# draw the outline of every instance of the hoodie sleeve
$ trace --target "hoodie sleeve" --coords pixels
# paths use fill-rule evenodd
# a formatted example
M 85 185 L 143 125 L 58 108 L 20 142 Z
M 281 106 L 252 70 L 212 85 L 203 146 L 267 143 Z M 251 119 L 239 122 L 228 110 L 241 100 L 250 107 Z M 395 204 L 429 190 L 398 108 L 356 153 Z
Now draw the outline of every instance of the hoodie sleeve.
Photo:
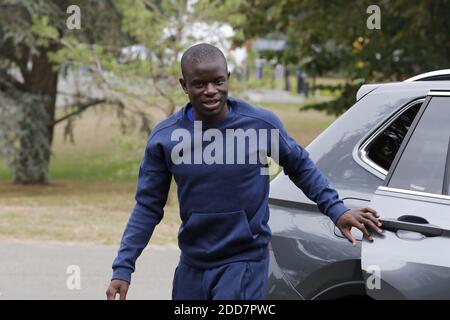
M 162 146 L 161 146 L 152 135 L 147 144 L 144 157 L 140 165 L 135 198 L 136 202 L 123 234 L 118 254 L 112 265 L 113 271 L 112 279 L 120 279 L 131 283 L 131 274 L 135 269 L 135 262 L 148 243 L 155 227 L 159 223 L 163 217 L 164 209 L 167 199 L 172 176 L 167 167 Z
M 308 198 L 316 203 L 320 211 L 329 217 L 335 224 L 342 214 L 349 210 L 339 198 L 337 191 L 331 187 L 328 180 L 309 157 L 309 153 L 306 150 L 296 143 L 294 139 L 287 134 L 282 123 L 274 113 L 273 116 L 273 121 L 275 125 L 275 129 L 279 129 L 278 162 L 283 168 L 284 172 L 297 187 L 299 187 Z

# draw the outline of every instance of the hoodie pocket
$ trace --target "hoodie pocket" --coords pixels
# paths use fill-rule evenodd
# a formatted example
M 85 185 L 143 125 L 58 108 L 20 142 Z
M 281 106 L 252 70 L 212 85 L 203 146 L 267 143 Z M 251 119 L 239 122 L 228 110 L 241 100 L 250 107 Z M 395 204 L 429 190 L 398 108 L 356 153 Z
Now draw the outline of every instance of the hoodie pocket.
M 181 229 L 179 235 L 179 239 L 180 249 L 188 256 L 201 260 L 215 260 L 228 257 L 242 252 L 251 247 L 255 240 L 250 228 L 245 211 L 241 210 L 236 212 L 216 213 L 193 213 Z

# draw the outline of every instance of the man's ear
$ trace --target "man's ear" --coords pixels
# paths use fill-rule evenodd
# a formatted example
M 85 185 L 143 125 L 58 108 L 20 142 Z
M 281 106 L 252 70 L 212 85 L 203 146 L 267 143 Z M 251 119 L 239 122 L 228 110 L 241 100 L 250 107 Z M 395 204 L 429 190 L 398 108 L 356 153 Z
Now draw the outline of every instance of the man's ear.
M 179 78 L 179 82 L 185 94 L 188 94 L 185 80 L 183 78 Z
M 228 73 L 227 80 L 231 79 L 230 78 L 231 73 L 229 71 Z

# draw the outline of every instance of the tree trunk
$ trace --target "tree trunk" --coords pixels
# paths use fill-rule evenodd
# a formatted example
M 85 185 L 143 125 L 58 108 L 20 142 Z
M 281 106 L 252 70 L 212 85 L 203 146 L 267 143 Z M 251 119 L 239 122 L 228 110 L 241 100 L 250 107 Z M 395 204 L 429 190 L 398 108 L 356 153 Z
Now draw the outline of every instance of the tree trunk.
M 53 64 L 48 60 L 47 52 L 55 49 L 50 47 L 45 50 L 40 50 L 40 55 L 33 55 L 31 70 L 24 72 L 25 91 L 30 94 L 44 98 L 45 103 L 43 112 L 41 116 L 35 120 L 38 125 L 42 124 L 44 130 L 45 144 L 40 143 L 39 150 L 35 150 L 31 152 L 33 146 L 36 142 L 34 132 L 29 128 L 29 124 L 23 124 L 23 129 L 26 134 L 22 137 L 17 162 L 17 166 L 14 173 L 14 182 L 20 184 L 38 183 L 39 184 L 47 184 L 49 181 L 48 175 L 53 137 L 56 99 L 58 78 L 58 72 L 53 70 Z M 26 67 L 21 69 L 26 70 Z

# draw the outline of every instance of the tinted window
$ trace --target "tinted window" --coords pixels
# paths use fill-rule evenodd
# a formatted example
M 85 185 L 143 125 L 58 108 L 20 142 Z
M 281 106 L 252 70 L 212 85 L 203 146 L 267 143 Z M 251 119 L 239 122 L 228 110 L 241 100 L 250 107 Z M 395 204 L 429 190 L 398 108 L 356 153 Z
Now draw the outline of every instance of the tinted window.
M 447 195 L 450 195 L 450 136 L 448 145 L 446 163 L 446 169 L 444 179 L 444 188 L 443 193 Z
M 443 190 L 444 174 L 450 135 L 450 99 L 445 97 L 433 97 L 431 100 L 412 135 L 410 140 L 403 153 L 389 183 L 390 188 L 391 187 L 424 192 L 441 194 Z
M 367 149 L 367 155 L 369 159 L 387 171 L 388 171 L 402 142 L 412 123 L 422 103 L 417 103 L 409 108 L 394 120 L 382 133 L 377 136 Z
M 450 195 L 450 179 L 447 179 L 447 188 L 445 193 L 446 195 Z M 448 162 L 447 165 L 450 166 L 450 162 Z

